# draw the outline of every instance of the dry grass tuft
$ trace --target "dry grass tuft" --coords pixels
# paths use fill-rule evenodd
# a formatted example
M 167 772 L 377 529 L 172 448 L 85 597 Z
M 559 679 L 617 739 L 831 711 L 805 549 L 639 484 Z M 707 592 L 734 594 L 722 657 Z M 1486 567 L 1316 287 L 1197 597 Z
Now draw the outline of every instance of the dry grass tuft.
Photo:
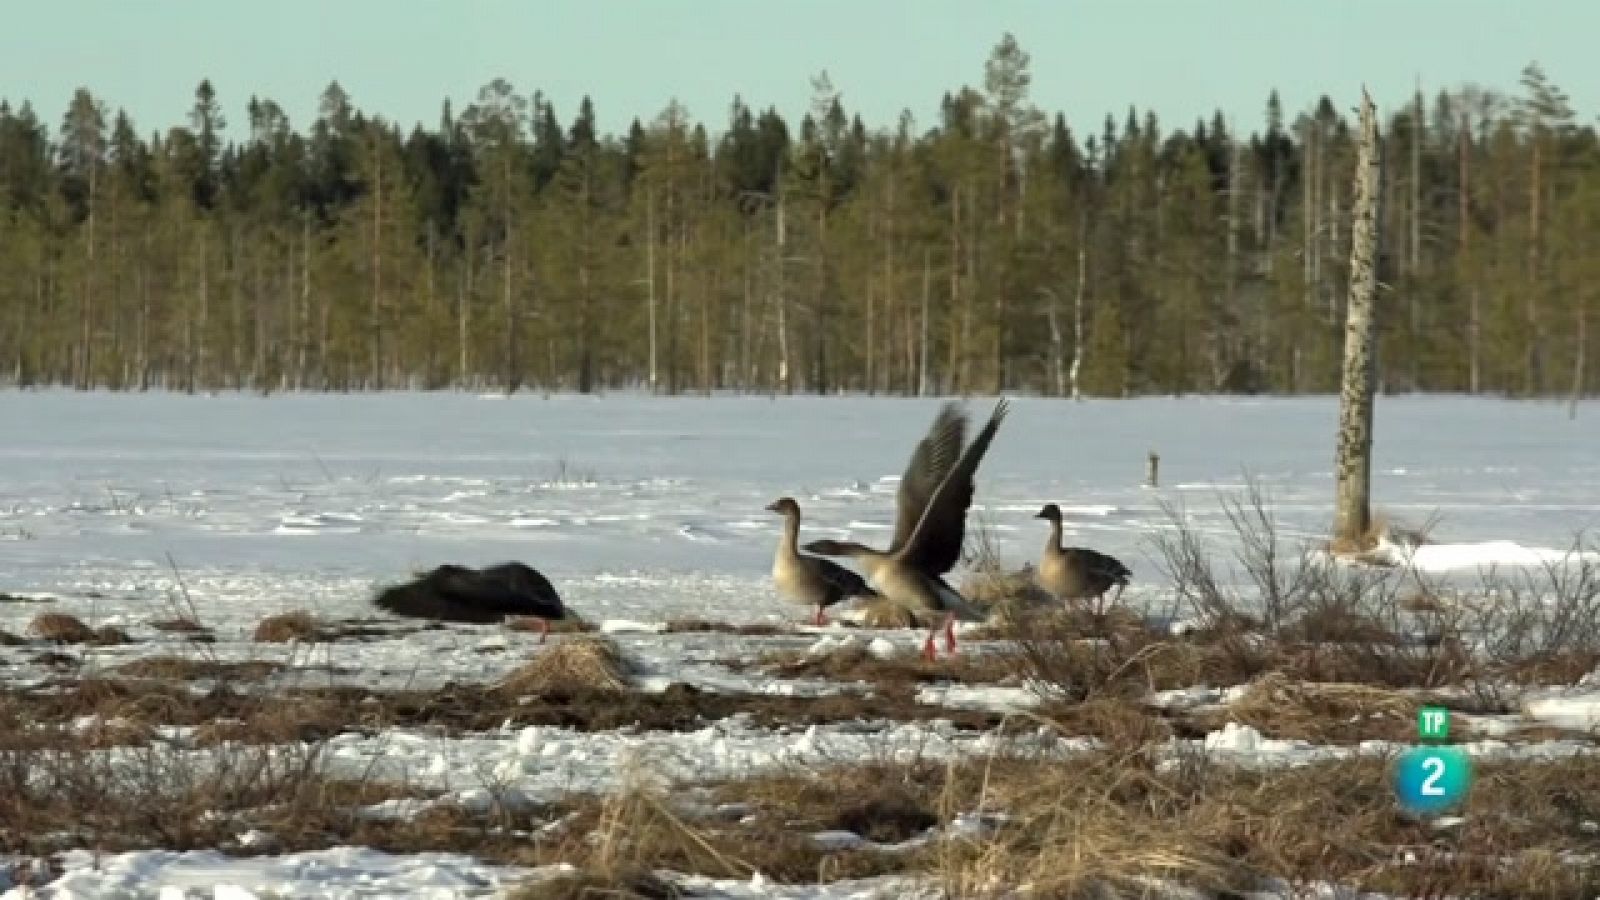
M 104 646 L 120 645 L 130 643 L 131 639 L 127 633 L 119 628 L 107 625 L 94 630 L 93 638 L 91 642 L 97 645 Z
M 725 622 L 693 618 L 671 619 L 666 625 L 665 633 L 714 633 L 747 636 L 769 636 L 788 635 L 800 633 L 793 626 L 766 622 L 747 623 L 740 625 Z
M 563 618 L 555 620 L 547 620 L 548 632 L 552 634 L 572 634 L 595 632 L 595 626 L 568 609 Z M 536 617 L 516 617 L 507 619 L 504 624 L 507 630 L 520 633 L 540 632 L 544 630 Z
M 285 668 L 282 663 L 262 660 L 251 660 L 235 662 L 167 656 L 153 656 L 138 659 L 113 667 L 110 671 L 122 677 L 183 681 L 206 680 L 260 682 Z
M 62 613 L 40 613 L 27 626 L 27 633 L 39 639 L 66 644 L 90 643 L 96 639 L 96 632 L 75 616 Z
M 930 663 L 917 653 L 903 652 L 887 659 L 875 657 L 864 642 L 852 642 L 821 652 L 795 651 L 777 651 L 766 654 L 759 659 L 757 665 L 774 676 L 788 678 L 823 678 L 841 681 L 860 681 L 869 683 L 887 696 L 904 696 L 914 691 L 917 685 L 934 682 L 954 682 L 980 684 L 1014 684 L 1020 681 L 1020 664 L 1014 655 L 1003 651 L 961 654 L 953 657 L 943 657 Z
M 619 868 L 605 873 L 576 869 L 549 877 L 530 881 L 513 890 L 508 896 L 508 900 L 601 900 L 608 897 L 617 900 L 674 900 L 688 895 L 652 872 L 641 868 L 629 870 Z
M 314 642 L 321 638 L 321 630 L 317 621 L 308 611 L 297 610 L 267 617 L 260 621 L 254 633 L 253 641 L 264 643 L 284 643 L 293 641 Z
M 1050 594 L 1039 587 L 1035 579 L 1036 573 L 1031 565 L 1026 565 L 1022 568 L 1009 572 L 999 568 L 971 570 L 963 580 L 959 590 L 964 597 L 978 605 L 986 608 L 1007 607 L 1023 608 L 1052 605 L 1055 601 Z
M 877 629 L 930 628 L 933 622 L 926 620 L 907 607 L 882 597 L 860 603 L 862 614 L 862 625 L 867 628 Z
M 1322 743 L 1341 743 L 1356 739 L 1413 740 L 1416 732 L 1416 717 L 1421 704 L 1416 696 L 1385 688 L 1353 683 L 1321 683 L 1296 681 L 1275 671 L 1258 679 L 1230 704 L 1223 718 L 1252 726 L 1277 738 L 1300 739 Z
M 167 633 L 194 634 L 210 633 L 210 629 L 204 626 L 194 619 L 189 617 L 178 617 L 170 619 L 159 620 L 148 623 L 153 629 Z
M 1048 719 L 1062 735 L 1095 737 L 1111 746 L 1130 749 L 1165 741 L 1174 736 L 1173 726 L 1154 710 L 1135 699 L 1111 696 L 1100 696 L 1081 702 L 1043 710 L 1039 715 Z
M 500 691 L 515 696 L 582 693 L 614 693 L 627 691 L 631 683 L 630 666 L 615 643 L 605 638 L 593 637 L 580 637 L 558 643 L 541 652 L 530 661 L 508 674 L 497 686 Z

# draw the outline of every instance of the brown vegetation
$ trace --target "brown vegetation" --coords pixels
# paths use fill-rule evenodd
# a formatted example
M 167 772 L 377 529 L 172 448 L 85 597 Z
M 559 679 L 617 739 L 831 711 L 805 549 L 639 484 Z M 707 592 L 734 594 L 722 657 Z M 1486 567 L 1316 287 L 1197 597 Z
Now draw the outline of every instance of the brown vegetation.
M 253 639 L 257 642 L 283 643 L 292 641 L 311 642 L 320 640 L 321 630 L 316 619 L 308 611 L 298 610 L 266 617 L 258 623 Z
M 62 613 L 41 613 L 33 618 L 27 628 L 27 633 L 36 638 L 57 643 L 70 644 L 89 643 L 95 639 L 95 631 L 77 617 Z

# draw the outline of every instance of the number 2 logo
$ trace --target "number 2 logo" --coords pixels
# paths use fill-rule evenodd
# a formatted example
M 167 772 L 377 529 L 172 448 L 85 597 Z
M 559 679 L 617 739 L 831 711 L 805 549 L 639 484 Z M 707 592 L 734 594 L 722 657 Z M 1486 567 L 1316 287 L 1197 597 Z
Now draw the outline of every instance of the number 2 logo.
M 1446 771 L 1445 761 L 1439 756 L 1429 756 L 1422 760 L 1422 768 L 1429 773 L 1420 786 L 1420 793 L 1425 796 L 1444 796 L 1446 793 L 1445 789 L 1439 786 L 1438 782 L 1444 775 Z

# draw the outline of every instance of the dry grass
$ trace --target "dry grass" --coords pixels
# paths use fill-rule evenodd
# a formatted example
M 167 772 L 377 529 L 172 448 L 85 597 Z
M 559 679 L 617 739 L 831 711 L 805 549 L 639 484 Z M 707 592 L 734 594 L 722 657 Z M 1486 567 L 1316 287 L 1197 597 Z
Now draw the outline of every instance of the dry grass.
M 517 696 L 574 693 L 614 693 L 627 691 L 631 682 L 630 665 L 614 642 L 599 637 L 580 637 L 555 644 L 509 674 L 497 686 L 498 690 Z
M 31 620 L 26 630 L 28 634 L 38 639 L 65 644 L 77 644 L 94 642 L 97 633 L 80 619 L 69 614 L 59 613 L 40 613 Z
M 774 676 L 785 678 L 820 678 L 849 682 L 859 681 L 869 683 L 886 696 L 904 696 L 914 692 L 918 685 L 937 682 L 955 682 L 975 684 L 1020 684 L 1020 667 L 1015 655 L 1006 651 L 969 652 L 928 662 L 919 653 L 903 652 L 886 659 L 875 657 L 864 642 L 853 642 L 821 652 L 787 650 L 770 652 L 759 657 L 756 666 Z
M 122 677 L 182 681 L 208 680 L 253 682 L 262 681 L 285 668 L 283 663 L 261 660 L 230 662 L 207 659 L 194 659 L 172 656 L 153 656 L 138 659 L 113 667 L 108 671 Z
M 540 863 L 564 862 L 576 867 L 578 872 L 558 883 L 530 885 L 519 897 L 619 896 L 605 891 L 622 889 L 620 896 L 659 896 L 643 892 L 665 890 L 665 884 L 642 877 L 648 872 L 666 870 L 746 881 L 758 872 L 766 879 L 786 883 L 869 877 L 927 864 L 917 853 L 887 853 L 868 847 L 835 852 L 810 839 L 808 833 L 792 823 L 761 817 L 745 822 L 699 821 L 677 808 L 662 789 L 637 782 L 609 796 L 581 804 L 566 831 L 567 838 L 531 853 Z M 572 892 L 584 888 L 599 892 L 588 894 Z
M 595 631 L 595 626 L 568 609 L 563 619 L 554 620 L 541 620 L 534 617 L 522 617 L 508 618 L 503 625 L 509 631 L 521 633 L 541 632 L 547 629 L 550 634 L 568 634 L 587 633 Z M 545 623 L 542 627 L 541 622 Z
M 1010 572 L 999 568 L 977 569 L 969 571 L 959 588 L 962 595 L 979 606 L 993 610 L 997 608 L 1025 608 L 1054 605 L 1055 601 L 1050 594 L 1037 585 L 1035 571 L 1030 564 Z
M 1276 671 L 1254 681 L 1209 727 L 1220 727 L 1223 719 L 1249 725 L 1276 738 L 1306 740 L 1319 743 L 1341 743 L 1373 739 L 1410 742 L 1416 738 L 1416 718 L 1422 704 L 1417 696 L 1385 688 L 1349 683 L 1320 683 L 1295 681 Z
M 931 627 L 932 621 L 902 604 L 881 597 L 860 603 L 862 625 L 867 628 L 879 629 L 925 628 Z
M 254 633 L 253 640 L 260 643 L 314 642 L 320 640 L 321 632 L 317 619 L 310 613 L 302 609 L 266 617 L 259 622 Z
M 665 633 L 714 633 L 747 636 L 769 636 L 790 635 L 801 633 L 791 625 L 762 622 L 737 625 L 725 622 L 693 618 L 672 619 L 666 624 Z
M 1142 702 L 1124 697 L 1102 696 L 1076 703 L 1053 705 L 1039 711 L 1039 717 L 1049 721 L 1060 735 L 1094 737 L 1113 747 L 1132 749 L 1165 741 L 1177 734 L 1172 722 Z M 1186 733 L 1185 737 L 1198 735 Z
M 184 616 L 180 616 L 175 618 L 153 621 L 149 623 L 153 629 L 167 633 L 197 635 L 210 634 L 211 630 L 197 621 L 196 619 Z

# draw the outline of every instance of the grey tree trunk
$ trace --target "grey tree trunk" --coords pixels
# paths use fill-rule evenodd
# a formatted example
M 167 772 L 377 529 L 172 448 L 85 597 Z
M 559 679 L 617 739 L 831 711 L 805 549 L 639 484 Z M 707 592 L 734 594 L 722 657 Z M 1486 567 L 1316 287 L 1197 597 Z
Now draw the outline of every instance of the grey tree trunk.
M 919 322 L 918 355 L 917 396 L 927 396 L 930 390 L 930 359 L 929 312 L 932 281 L 931 252 L 925 248 Z
M 1069 374 L 1070 384 L 1070 396 L 1075 401 L 1082 401 L 1080 378 L 1085 349 L 1084 303 L 1086 288 L 1087 258 L 1087 239 L 1086 216 L 1081 216 L 1077 257 L 1077 283 L 1074 297 L 1073 318 L 1073 356 Z
M 792 393 L 792 371 L 789 338 L 787 286 L 785 276 L 787 257 L 786 215 L 784 195 L 780 190 L 776 211 L 776 244 L 775 297 L 777 304 L 777 334 L 779 353 L 777 380 L 778 388 L 787 395 Z
M 1382 174 L 1379 136 L 1375 109 L 1369 95 L 1363 90 L 1352 216 L 1351 270 L 1346 315 L 1342 386 L 1340 400 L 1340 419 L 1335 462 L 1336 490 L 1334 548 L 1345 550 L 1364 549 L 1371 522 L 1370 497 L 1372 431 L 1375 378 L 1374 315 L 1379 239 L 1379 203 Z
M 653 187 L 647 194 L 646 224 L 647 302 L 648 336 L 648 383 L 651 394 L 657 392 L 659 379 L 658 356 L 657 306 L 655 272 L 655 247 L 657 239 L 655 224 L 655 195 Z

